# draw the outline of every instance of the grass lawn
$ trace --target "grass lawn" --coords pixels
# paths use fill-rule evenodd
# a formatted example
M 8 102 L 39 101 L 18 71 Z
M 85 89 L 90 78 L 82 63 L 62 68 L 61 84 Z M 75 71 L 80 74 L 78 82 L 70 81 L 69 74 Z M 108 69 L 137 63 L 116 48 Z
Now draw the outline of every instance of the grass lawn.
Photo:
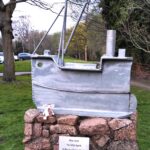
M 139 150 L 150 150 L 150 91 L 135 87 L 134 88 L 133 86 L 132 91 L 136 96 L 138 100 L 138 119 L 137 130 L 138 136 Z
M 0 78 L 0 150 L 23 150 L 23 146 L 22 142 L 23 136 L 23 124 L 24 126 L 23 119 L 24 113 L 27 109 L 35 107 L 34 106 L 31 96 L 31 80 L 30 76 L 19 76 L 18 78 L 17 76 L 17 81 L 13 83 L 7 83 L 3 82 Z M 140 149 L 141 150 L 150 150 L 150 91 L 135 87 L 134 88 L 133 86 L 132 91 L 137 96 L 138 102 L 138 141 Z
M 30 77 L 28 76 L 19 76 L 21 77 L 17 77 L 17 81 L 13 83 L 9 84 L 4 82 L 0 79 L 0 150 L 23 150 L 22 140 L 23 138 L 23 116 L 25 111 L 30 108 L 34 107 L 31 97 L 31 84 Z
M 16 72 L 30 72 L 31 70 L 31 61 L 29 60 L 25 60 L 27 61 L 16 61 L 15 64 L 15 68 Z M 0 64 L 0 72 L 3 72 L 3 64 Z

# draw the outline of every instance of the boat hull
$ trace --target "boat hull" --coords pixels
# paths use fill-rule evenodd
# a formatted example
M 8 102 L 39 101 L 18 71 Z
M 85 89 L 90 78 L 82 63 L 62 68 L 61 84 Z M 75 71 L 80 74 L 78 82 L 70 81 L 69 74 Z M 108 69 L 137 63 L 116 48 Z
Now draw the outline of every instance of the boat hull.
M 44 106 L 54 104 L 54 110 L 53 108 L 55 114 L 70 114 L 83 116 L 114 117 L 124 117 L 129 115 L 136 110 L 136 98 L 130 94 L 130 76 L 132 61 L 131 59 L 111 59 L 113 58 L 102 59 L 99 67 L 97 69 L 97 65 L 87 64 L 76 64 L 69 63 L 62 67 L 58 66 L 55 61 L 54 57 L 34 57 L 32 60 L 32 89 L 33 99 L 37 107 L 40 111 L 44 111 Z

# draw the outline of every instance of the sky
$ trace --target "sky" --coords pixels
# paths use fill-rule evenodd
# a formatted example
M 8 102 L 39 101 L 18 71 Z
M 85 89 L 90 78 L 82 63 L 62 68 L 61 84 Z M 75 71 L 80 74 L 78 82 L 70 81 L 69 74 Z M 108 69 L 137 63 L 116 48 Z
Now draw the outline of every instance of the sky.
M 13 15 L 13 19 L 11 20 L 17 20 L 15 19 L 19 18 L 17 17 L 22 15 L 29 16 L 29 17 L 31 24 L 33 30 L 46 31 L 47 31 L 50 26 L 57 15 L 53 13 L 49 10 L 44 10 L 38 7 L 29 5 L 30 4 L 24 3 L 20 3 L 18 4 L 17 5 L 15 11 Z M 59 17 L 59 18 L 55 24 L 50 32 L 51 33 L 57 32 L 61 31 L 63 19 L 63 17 Z M 62 6 L 63 5 L 54 5 L 56 6 L 52 9 L 56 12 L 59 12 L 61 10 Z M 68 28 L 74 25 L 74 23 L 71 18 L 68 18 L 67 25 Z M 52 4 L 56 2 L 64 2 L 64 0 L 43 0 L 46 1 L 48 3 Z M 6 3 L 10 0 L 4 0 L 4 3 Z

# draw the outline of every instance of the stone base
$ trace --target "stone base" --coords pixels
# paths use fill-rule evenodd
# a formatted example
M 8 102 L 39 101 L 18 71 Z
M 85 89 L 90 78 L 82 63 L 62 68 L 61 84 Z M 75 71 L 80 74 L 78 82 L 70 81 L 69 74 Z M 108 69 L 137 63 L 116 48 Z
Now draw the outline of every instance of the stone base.
M 90 139 L 90 150 L 138 150 L 138 146 L 136 140 L 136 122 L 137 114 L 132 114 L 129 118 L 123 119 L 102 118 L 84 117 L 74 116 L 70 115 L 64 116 L 65 115 L 53 116 L 49 116 L 46 121 L 43 119 L 43 115 L 40 113 L 35 109 L 30 109 L 25 112 L 24 120 L 25 120 L 24 136 L 25 135 L 23 142 L 25 146 L 25 150 L 58 150 L 59 148 L 59 136 L 63 135 L 64 136 L 85 137 L 89 137 Z

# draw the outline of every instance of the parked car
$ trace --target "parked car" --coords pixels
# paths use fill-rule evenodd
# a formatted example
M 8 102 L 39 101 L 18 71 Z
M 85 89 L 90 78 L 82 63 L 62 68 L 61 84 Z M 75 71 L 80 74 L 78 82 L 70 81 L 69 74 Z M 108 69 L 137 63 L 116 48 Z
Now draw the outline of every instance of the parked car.
M 4 61 L 4 59 L 3 52 L 0 52 L 0 63 L 3 63 Z
M 4 56 L 3 52 L 0 52 L 0 64 L 4 63 Z M 19 60 L 17 55 L 14 55 L 14 59 L 15 61 Z
M 19 53 L 18 56 L 19 60 L 26 60 L 31 59 L 31 54 L 29 53 Z

